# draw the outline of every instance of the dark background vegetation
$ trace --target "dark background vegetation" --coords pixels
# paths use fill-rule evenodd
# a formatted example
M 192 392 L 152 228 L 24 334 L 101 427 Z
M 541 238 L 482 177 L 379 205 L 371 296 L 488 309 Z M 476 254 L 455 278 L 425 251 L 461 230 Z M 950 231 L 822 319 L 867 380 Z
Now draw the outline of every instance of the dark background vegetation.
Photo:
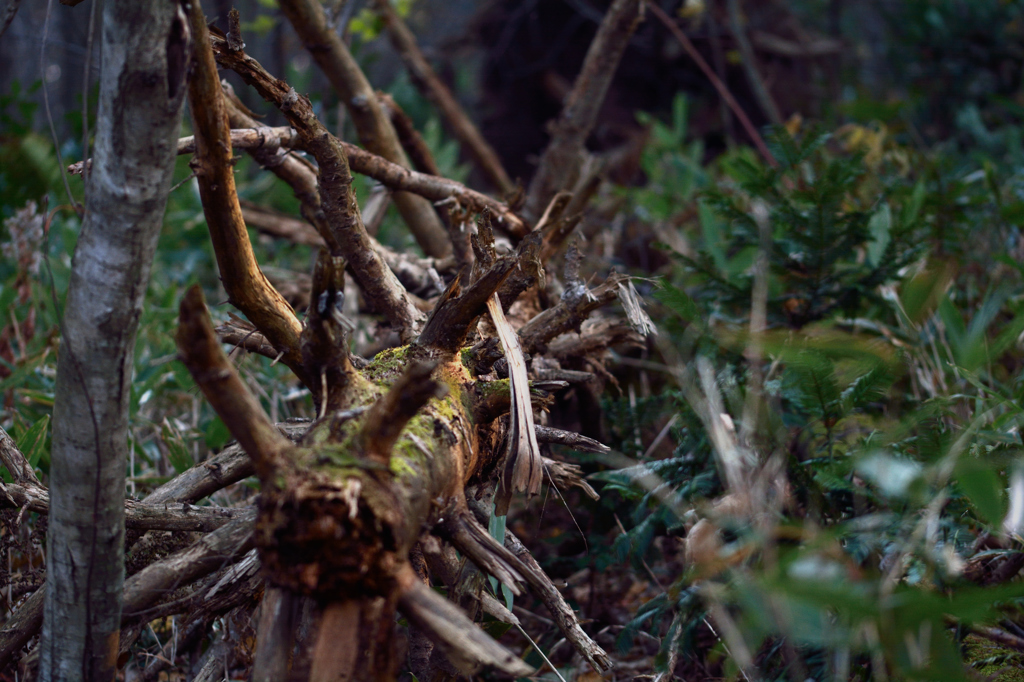
M 1024 485 L 1020 429 L 1024 394 L 1024 149 L 1022 145 L 1024 4 L 1005 0 L 813 1 L 738 2 L 743 32 L 754 47 L 755 66 L 783 120 L 775 127 L 752 88 L 724 1 L 658 2 L 677 21 L 766 138 L 779 167 L 767 166 L 700 70 L 650 12 L 630 44 L 589 144 L 592 152 L 618 155 L 581 226 L 586 275 L 615 268 L 633 274 L 661 331 L 647 348 L 580 360 L 579 369 L 601 368 L 602 384 L 566 391 L 550 409 L 549 422 L 603 440 L 617 454 L 582 459 L 602 497 L 598 503 L 570 491 L 512 509 L 509 519 L 585 619 L 585 628 L 616 655 L 615 679 L 672 674 L 681 678 L 790 679 L 1017 679 L 1024 649 L 1024 588 L 1018 580 Z M 5 222 L 0 278 L 0 421 L 44 475 L 48 468 L 48 418 L 53 402 L 57 313 L 68 276 L 78 219 L 59 210 L 45 233 L 42 218 L 16 217 L 30 201 L 50 210 L 68 200 L 41 96 L 45 80 L 60 154 L 67 163 L 81 158 L 87 11 L 54 11 L 42 46 L 46 3 L 26 3 L 0 42 L 0 213 Z M 510 174 L 526 183 L 547 139 L 545 123 L 557 114 L 608 2 L 597 0 L 401 0 L 423 48 L 501 156 Z M 136 495 L 222 448 L 230 438 L 176 358 L 172 332 L 182 287 L 197 280 L 213 293 L 219 285 L 197 192 L 188 181 L 171 194 L 136 356 L 129 494 Z M 355 51 L 376 86 L 391 92 L 424 132 L 446 176 L 482 185 L 408 79 L 361 2 L 338 3 Z M 336 98 L 269 0 L 239 2 L 248 51 L 313 99 L 324 121 L 352 139 Z M 18 525 L 5 510 L 0 538 L 0 613 L 6 614 L 41 581 L 44 519 Z M 253 355 L 236 361 L 274 420 L 311 415 L 312 402 L 283 368 Z M 708 434 L 715 395 L 758 462 L 763 491 L 731 491 L 722 483 L 723 445 Z M 275 282 L 296 282 L 310 268 L 311 249 L 259 236 L 256 248 Z M 237 167 L 241 197 L 297 216 L 291 192 L 244 160 Z M 516 611 L 566 678 L 589 676 L 528 600 Z M 766 331 L 753 357 L 748 335 L 758 254 L 767 259 Z M 395 214 L 388 214 L 380 237 L 399 249 L 415 249 Z M 235 90 L 271 126 L 283 121 L 238 81 Z M 138 648 L 156 647 L 174 625 L 157 622 Z M 240 652 L 246 645 L 246 623 L 224 622 Z M 225 506 L 247 495 L 244 486 L 218 494 Z M 206 12 L 221 21 L 232 3 L 211 2 Z M 179 158 L 178 179 L 188 178 L 187 161 Z M 744 513 L 729 506 L 746 493 Z M 699 544 L 694 528 L 714 538 Z

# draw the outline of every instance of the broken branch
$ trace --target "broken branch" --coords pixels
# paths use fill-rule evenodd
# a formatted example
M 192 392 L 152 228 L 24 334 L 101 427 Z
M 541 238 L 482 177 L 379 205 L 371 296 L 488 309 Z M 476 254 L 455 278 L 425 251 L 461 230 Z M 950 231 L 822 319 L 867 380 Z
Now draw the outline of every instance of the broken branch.
M 195 67 L 189 81 L 189 108 L 192 114 L 197 152 L 193 163 L 196 170 L 202 202 L 224 287 L 232 304 L 242 311 L 283 355 L 281 360 L 309 386 L 309 380 L 302 368 L 299 341 L 301 325 L 285 299 L 271 286 L 257 264 L 241 212 L 234 182 L 231 141 L 216 64 L 209 46 L 209 32 L 199 2 L 192 4 L 191 21 L 196 41 Z
M 367 79 L 339 35 L 329 24 L 322 4 L 317 0 L 282 0 L 280 7 L 303 43 L 346 105 L 361 141 L 370 151 L 401 167 L 408 167 L 408 162 L 402 150 L 393 127 L 383 112 Z M 446 232 L 432 206 L 422 198 L 405 192 L 397 192 L 394 197 L 395 204 L 416 240 L 428 256 L 439 257 L 447 256 L 451 249 Z

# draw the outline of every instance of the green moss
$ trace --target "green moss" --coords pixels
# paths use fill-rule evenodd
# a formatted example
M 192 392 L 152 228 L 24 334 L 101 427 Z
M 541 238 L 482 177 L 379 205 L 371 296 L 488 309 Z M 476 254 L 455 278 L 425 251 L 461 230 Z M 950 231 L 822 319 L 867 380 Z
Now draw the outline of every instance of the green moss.
M 409 345 L 381 350 L 362 372 L 362 376 L 371 381 L 389 386 L 403 371 L 407 363 L 409 354 Z
M 510 380 L 506 378 L 488 382 L 479 382 L 478 384 L 482 396 L 486 397 L 493 396 L 500 396 L 511 397 L 511 387 Z
M 441 445 L 437 441 L 435 424 L 439 421 L 450 426 L 460 419 L 467 419 L 469 397 L 464 387 L 473 383 L 470 372 L 455 358 L 437 368 L 435 377 L 448 388 L 447 395 L 431 400 L 410 420 L 394 445 L 388 468 L 396 478 L 416 477 L 426 471 L 431 452 L 436 452 Z M 370 468 L 362 459 L 357 440 L 365 419 L 361 416 L 331 427 L 331 419 L 326 419 L 316 426 L 308 441 L 314 453 L 307 465 L 332 478 L 350 476 L 356 472 Z M 348 408 L 372 405 L 404 371 L 409 360 L 409 346 L 381 351 L 348 389 Z
M 987 640 L 974 635 L 970 635 L 964 639 L 965 662 L 971 665 L 974 670 L 996 682 L 1024 682 L 1024 657 L 1020 653 L 997 645 Z
M 426 468 L 426 459 L 430 456 L 414 440 L 418 440 L 430 452 L 436 451 L 437 445 L 434 436 L 434 422 L 437 417 L 436 406 L 444 400 L 434 399 L 421 412 L 411 419 L 394 445 L 389 463 L 391 472 L 398 478 L 405 476 L 414 476 Z
M 460 363 L 466 370 L 471 372 L 474 364 L 475 364 L 475 356 L 470 345 L 462 349 L 459 353 Z
M 329 463 L 334 467 L 345 469 L 382 469 L 383 467 L 375 462 L 357 456 L 351 445 L 351 439 L 344 443 L 326 444 L 317 449 L 320 463 Z
M 416 472 L 409 463 L 407 456 L 394 456 L 390 459 L 389 468 L 391 472 L 395 477 L 400 478 L 404 476 L 411 476 L 416 474 Z

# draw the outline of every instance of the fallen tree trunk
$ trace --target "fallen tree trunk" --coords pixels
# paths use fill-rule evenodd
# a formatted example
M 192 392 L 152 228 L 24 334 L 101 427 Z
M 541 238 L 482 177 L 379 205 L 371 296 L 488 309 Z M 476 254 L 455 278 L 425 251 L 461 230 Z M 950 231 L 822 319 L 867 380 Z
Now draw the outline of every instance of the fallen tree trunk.
M 210 37 L 198 3 L 193 4 L 192 25 L 198 48 L 189 88 L 195 136 L 178 147 L 197 152 L 193 162 L 223 284 L 231 300 L 245 316 L 215 330 L 198 287 L 188 291 L 181 304 L 177 347 L 193 378 L 239 444 L 163 485 L 144 501 L 125 504 L 130 529 L 170 528 L 206 533 L 140 557 L 126 586 L 122 641 L 127 647 L 150 619 L 197 607 L 206 595 L 230 593 L 216 608 L 250 608 L 260 591 L 254 572 L 258 562 L 268 583 L 259 620 L 254 679 L 392 679 L 397 675 L 396 614 L 402 613 L 419 648 L 409 663 L 417 672 L 473 675 L 487 668 L 515 677 L 531 675 L 532 667 L 484 633 L 454 600 L 508 623 L 518 623 L 499 598 L 466 588 L 469 572 L 455 566 L 457 553 L 517 595 L 528 589 L 552 611 L 553 621 L 578 654 L 599 672 L 610 667 L 609 658 L 582 628 L 576 615 L 520 542 L 486 527 L 513 494 L 535 495 L 544 481 L 596 495 L 573 465 L 542 457 L 539 443 L 558 443 L 598 453 L 608 450 L 595 440 L 533 423 L 539 408 L 551 400 L 551 392 L 597 380 L 595 373 L 563 368 L 558 362 L 574 352 L 601 372 L 600 359 L 612 343 L 641 344 L 639 333 L 612 320 L 582 325 L 600 306 L 621 298 L 632 312 L 638 307 L 626 278 L 614 273 L 592 290 L 579 277 L 579 255 L 571 249 L 562 288 L 546 260 L 558 253 L 579 217 L 567 214 L 570 198 L 562 192 L 549 203 L 534 232 L 508 206 L 441 177 L 413 173 L 336 139 L 318 120 L 308 100 L 243 53 L 240 41 Z M 301 238 L 322 248 L 309 281 L 309 311 L 301 320 L 261 271 L 249 242 L 233 182 L 232 144 L 241 145 L 293 187 L 312 229 Z M 447 238 L 465 240 L 456 257 L 442 261 L 390 255 L 371 238 L 351 187 L 351 171 L 361 169 L 398 188 L 449 201 L 460 225 Z M 271 423 L 222 350 L 226 337 L 251 351 L 282 360 L 313 395 L 317 419 L 285 430 Z M 287 117 L 290 129 L 231 130 L 229 124 L 250 126 L 225 100 L 214 62 L 214 51 L 221 65 L 233 69 Z M 388 323 L 403 343 L 364 361 L 350 352 L 351 322 L 343 312 L 346 271 L 359 287 L 361 303 Z M 22 461 L 0 453 L 15 473 L 16 484 L 0 489 L 0 503 L 46 513 L 46 492 Z M 229 509 L 187 506 L 253 473 L 260 482 L 258 509 Z M 395 273 L 402 258 L 418 270 L 406 280 L 444 290 L 432 305 L 415 296 Z M 498 221 L 521 240 L 512 253 L 498 253 L 490 227 Z M 36 627 L 35 596 L 20 609 L 13 621 Z M 25 640 L 0 633 L 4 653 L 14 653 Z M 566 291 L 558 302 L 538 293 L 548 282 Z M 306 150 L 316 165 L 279 151 L 282 145 Z M 451 602 L 430 587 L 449 586 Z M 439 275 L 438 262 L 455 263 Z M 221 611 L 198 609 L 206 619 Z M 208 659 L 202 675 L 216 670 Z

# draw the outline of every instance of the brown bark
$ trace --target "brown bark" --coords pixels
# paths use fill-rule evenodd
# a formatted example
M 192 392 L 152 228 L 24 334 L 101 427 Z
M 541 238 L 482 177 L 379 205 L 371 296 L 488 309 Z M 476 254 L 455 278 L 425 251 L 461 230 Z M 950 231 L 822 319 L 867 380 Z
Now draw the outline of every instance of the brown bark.
M 560 444 L 578 450 L 587 452 L 604 453 L 611 452 L 609 447 L 595 440 L 576 433 L 539 425 L 536 428 L 538 442 Z
M 296 631 L 301 613 L 302 598 L 290 592 L 275 588 L 266 590 L 261 606 L 256 647 L 256 656 L 253 667 L 253 682 L 276 682 L 287 679 Z
M 183 361 L 189 368 L 207 399 L 224 421 L 226 425 L 252 460 L 255 471 L 264 480 L 272 477 L 284 464 L 294 447 L 277 429 L 266 416 L 258 402 L 247 389 L 223 352 L 207 312 L 203 295 L 198 286 L 193 286 L 187 292 L 181 304 L 181 313 L 177 342 Z
M 312 278 L 311 303 L 302 337 L 302 348 L 303 360 L 308 373 L 321 379 L 314 394 L 314 402 L 320 414 L 345 408 L 346 395 L 349 387 L 355 379 L 355 370 L 349 356 L 348 339 L 353 323 L 343 316 L 342 310 L 344 301 L 344 259 L 331 256 L 324 250 L 320 250 Z
M 404 63 L 413 82 L 420 91 L 438 110 L 451 131 L 460 142 L 463 148 L 492 185 L 503 195 L 508 196 L 517 188 L 505 171 L 496 153 L 458 103 L 453 95 L 436 74 L 418 47 L 415 37 L 398 14 L 387 0 L 375 0 L 376 10 L 383 20 L 392 44 Z
M 397 575 L 402 611 L 414 625 L 431 635 L 434 642 L 439 645 L 464 674 L 472 675 L 485 665 L 494 667 L 517 677 L 530 676 L 534 670 L 485 635 L 459 609 L 419 581 L 410 567 L 406 567 Z
M 234 520 L 205 536 L 195 544 L 148 566 L 125 582 L 124 603 L 124 616 L 129 619 L 155 603 L 173 589 L 191 582 L 241 558 L 253 547 L 253 532 L 251 519 L 246 518 Z
M 579 331 L 581 325 L 593 311 L 615 300 L 618 295 L 618 285 L 628 278 L 613 273 L 608 280 L 594 289 L 589 291 L 584 287 L 580 293 L 568 287 L 562 301 L 557 305 L 544 311 L 532 319 L 518 331 L 525 353 L 533 353 L 542 349 L 547 342 L 563 334 L 574 330 Z
M 461 401 L 451 396 L 437 400 L 426 368 L 413 365 L 386 393 L 354 383 L 349 391 L 353 405 L 372 403 L 370 409 L 327 414 L 305 437 L 306 448 L 290 448 L 286 457 L 272 455 L 285 445 L 245 441 L 243 431 L 259 432 L 261 441 L 281 441 L 281 436 L 265 437 L 269 423 L 263 415 L 255 417 L 256 428 L 245 423 L 254 418 L 239 394 L 245 391 L 222 353 L 211 358 L 217 345 L 211 325 L 205 318 L 196 289 L 183 302 L 179 343 L 186 364 L 227 425 L 253 454 L 263 485 L 258 536 L 264 564 L 273 582 L 291 590 L 336 602 L 337 622 L 321 632 L 349 632 L 339 646 L 353 647 L 351 624 L 369 613 L 368 595 L 383 595 L 386 611 L 387 596 L 396 594 L 404 614 L 443 647 L 457 646 L 447 653 L 466 673 L 493 664 L 512 674 L 525 674 L 525 667 L 482 635 L 466 618 L 447 613 L 444 599 L 409 585 L 408 553 L 426 523 L 429 528 L 443 511 L 433 506 L 433 499 L 449 500 L 443 526 L 458 548 L 500 578 L 514 585 L 522 576 L 522 563 L 488 536 L 467 513 L 460 488 L 474 471 L 476 446 Z M 436 376 L 456 392 L 469 377 L 449 362 L 437 368 Z M 396 376 L 392 358 L 383 357 L 364 371 L 376 381 Z M 315 655 L 313 677 L 343 672 Z M 399 422 L 410 419 L 408 428 L 383 422 L 386 415 Z M 386 461 L 378 455 L 384 450 L 395 451 Z M 437 619 L 440 608 L 447 626 Z M 423 419 L 435 425 L 424 429 Z M 416 349 L 407 349 L 410 361 Z
M 45 587 L 40 587 L 26 600 L 22 602 L 0 631 L 0 670 L 5 669 L 11 660 L 39 631 L 43 622 Z
M 193 467 L 155 490 L 143 502 L 154 507 L 169 506 L 171 502 L 186 503 L 195 502 L 231 484 L 253 475 L 255 471 L 251 460 L 238 444 L 226 448 L 223 452 L 204 462 Z M 42 623 L 44 588 L 40 588 L 31 597 L 21 604 L 0 632 L 0 671 L 6 668 L 12 656 L 37 634 Z M 290 425 L 277 425 L 278 430 L 286 437 L 297 440 L 309 426 L 304 424 L 300 426 Z M 12 457 L 24 460 L 24 456 L 13 447 Z
M 391 123 L 384 114 L 368 81 L 337 32 L 329 26 L 323 7 L 318 0 L 281 0 L 281 9 L 312 56 L 333 86 L 346 106 L 362 143 L 369 150 L 395 164 L 407 168 L 408 164 Z M 406 192 L 396 192 L 393 200 L 418 243 L 428 256 L 444 258 L 451 250 L 444 228 L 430 203 Z
M 537 171 L 530 184 L 524 208 L 524 216 L 529 223 L 537 221 L 553 196 L 559 191 L 571 189 L 578 178 L 586 139 L 592 130 L 621 57 L 642 15 L 643 0 L 615 0 L 609 8 L 588 51 L 582 68 L 559 116 L 553 123 L 551 139 L 541 158 Z
M 345 257 L 356 280 L 365 294 L 407 340 L 418 333 L 422 317 L 405 290 L 377 254 L 363 224 L 352 190 L 348 163 L 349 149 L 327 131 L 313 113 L 308 99 L 301 97 L 284 82 L 272 77 L 254 60 L 243 53 L 217 49 L 223 63 L 237 72 L 265 98 L 279 107 L 299 134 L 305 148 L 316 158 L 319 165 L 319 194 L 326 221 L 331 227 L 331 238 L 328 243 L 337 245 L 338 253 Z M 219 49 L 224 46 L 222 39 L 215 42 Z M 316 392 L 315 385 L 306 384 Z
M 490 209 L 503 229 L 514 236 L 522 238 L 528 231 L 521 220 L 503 203 L 447 178 L 409 170 L 406 164 L 395 162 L 387 156 L 376 152 L 371 145 L 365 150 L 349 143 L 339 141 L 346 152 L 353 171 L 371 177 L 392 189 L 413 192 L 433 202 L 448 201 L 454 202 L 474 212 Z M 218 59 L 222 65 L 235 71 L 264 98 L 280 108 L 290 87 L 274 78 L 257 62 L 243 53 L 228 51 L 224 39 L 213 35 L 212 43 Z M 402 191 L 395 194 L 397 204 Z M 425 249 L 428 256 L 436 255 Z M 449 251 L 447 244 L 443 256 Z M 373 101 L 377 103 L 375 92 Z
M 442 174 L 424 138 L 415 127 L 411 118 L 397 104 L 390 94 L 382 91 L 377 91 L 377 97 L 395 128 L 399 141 L 412 163 L 415 170 L 431 175 L 438 176 Z
M 303 368 L 299 342 L 301 325 L 288 304 L 266 278 L 256 261 L 242 215 L 235 187 L 230 130 L 215 60 L 209 47 L 209 31 L 199 3 L 193 2 L 191 19 L 196 41 L 194 68 L 189 81 L 189 98 L 197 149 L 193 163 L 199 185 L 200 193 L 223 284 L 231 303 L 245 314 L 249 319 L 282 354 L 281 361 L 295 372 L 308 387 L 315 386 L 313 378 L 307 376 Z

